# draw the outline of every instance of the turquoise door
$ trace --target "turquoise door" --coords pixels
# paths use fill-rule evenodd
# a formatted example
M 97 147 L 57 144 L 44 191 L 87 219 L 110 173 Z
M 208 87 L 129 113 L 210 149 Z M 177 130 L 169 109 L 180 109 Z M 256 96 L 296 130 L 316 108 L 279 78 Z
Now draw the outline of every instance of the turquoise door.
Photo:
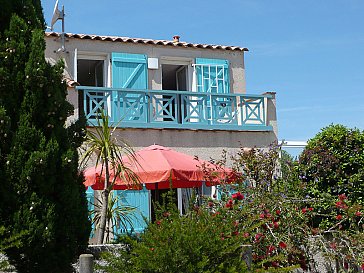
M 230 93 L 230 87 L 229 64 L 228 60 L 196 58 L 196 91 L 209 94 L 205 99 L 205 118 L 211 123 L 209 124 L 231 122 L 235 122 L 232 118 L 232 106 L 235 102 L 230 97 L 222 95 Z M 216 96 L 213 94 L 221 94 L 221 96 Z
M 86 196 L 88 204 L 88 210 L 90 216 L 94 209 L 94 190 L 90 187 L 88 187 L 86 191 Z M 92 229 L 90 234 L 90 238 L 93 238 L 95 235 L 95 225 L 92 223 Z M 92 221 L 91 216 L 90 217 L 89 216 L 91 223 Z
M 196 58 L 196 65 L 197 87 L 197 92 L 213 93 L 226 94 L 230 94 L 229 64 L 228 60 Z
M 129 220 L 130 218 L 132 224 L 126 223 L 126 228 L 119 224 L 116 229 L 116 234 L 129 233 L 139 233 L 143 232 L 147 225 L 150 220 L 150 201 L 149 190 L 145 188 L 141 190 L 117 190 L 115 191 L 118 197 L 118 206 L 128 206 L 135 207 L 136 211 L 129 215 Z
M 146 110 L 147 104 L 147 98 L 145 94 L 145 91 L 148 87 L 147 55 L 124 53 L 112 53 L 112 88 L 130 89 L 133 91 L 127 92 L 114 92 L 113 97 L 114 108 L 113 112 L 114 122 L 146 122 L 147 120 Z

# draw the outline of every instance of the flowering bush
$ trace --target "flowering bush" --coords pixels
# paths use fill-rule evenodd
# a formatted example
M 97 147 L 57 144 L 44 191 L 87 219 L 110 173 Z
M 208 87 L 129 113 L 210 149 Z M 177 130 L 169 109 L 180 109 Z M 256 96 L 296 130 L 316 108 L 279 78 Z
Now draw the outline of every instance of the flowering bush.
M 251 244 L 253 249 L 253 261 L 256 268 L 260 266 L 262 270 L 273 268 L 290 269 L 295 266 L 300 267 L 304 270 L 316 268 L 313 257 L 317 252 L 331 259 L 341 261 L 342 268 L 350 268 L 361 267 L 364 262 L 363 209 L 361 205 L 353 202 L 344 194 L 339 195 L 335 198 L 326 195 L 326 198 L 316 199 L 306 195 L 305 183 L 293 163 L 290 172 L 286 172 L 287 176 L 281 177 L 277 176 L 280 168 L 278 158 L 279 147 L 271 146 L 268 150 L 242 149 L 236 156 L 231 158 L 234 163 L 234 169 L 237 174 L 234 186 L 224 184 L 219 190 L 223 192 L 221 201 L 215 201 L 215 206 L 208 205 L 208 209 L 213 210 L 219 209 L 219 214 L 223 208 L 227 216 L 235 223 L 233 231 L 236 234 L 243 234 L 245 244 Z M 321 219 L 320 226 L 316 221 L 319 217 Z M 222 166 L 225 161 L 218 161 Z
M 241 149 L 237 156 L 232 158 L 235 173 L 234 180 L 227 184 L 222 181 L 216 198 L 208 198 L 198 207 L 195 203 L 188 215 L 180 216 L 176 209 L 162 206 L 160 215 L 155 222 L 150 224 L 145 232 L 138 240 L 128 241 L 129 252 L 119 253 L 119 258 L 109 257 L 108 272 L 246 272 L 250 266 L 250 272 L 290 272 L 296 268 L 315 270 L 314 255 L 320 253 L 332 261 L 336 260 L 341 267 L 348 270 L 364 268 L 363 207 L 354 203 L 345 195 L 340 195 L 334 199 L 323 200 L 310 198 L 303 195 L 302 185 L 298 173 L 290 172 L 289 178 L 279 177 L 278 148 L 273 146 L 265 151 L 253 149 L 249 150 Z M 216 176 L 212 169 L 204 169 L 207 181 L 216 181 Z M 318 217 L 329 220 L 332 226 L 324 225 L 316 226 L 313 221 Z M 317 209 L 323 204 L 328 204 L 328 213 L 323 214 Z M 252 263 L 244 258 L 251 247 Z M 213 162 L 222 167 L 225 160 Z

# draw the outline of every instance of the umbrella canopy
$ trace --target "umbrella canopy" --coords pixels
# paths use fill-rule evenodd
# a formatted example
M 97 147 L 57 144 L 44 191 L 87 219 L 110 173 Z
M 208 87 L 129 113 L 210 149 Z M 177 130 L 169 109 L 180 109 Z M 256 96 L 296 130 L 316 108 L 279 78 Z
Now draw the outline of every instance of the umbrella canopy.
M 127 156 L 123 157 L 123 163 L 135 173 L 139 178 L 141 183 L 145 185 L 147 189 L 156 189 L 181 188 L 185 188 L 200 187 L 205 179 L 205 175 L 201 167 L 205 163 L 209 168 L 213 168 L 212 164 L 206 161 L 197 160 L 193 157 L 159 145 L 153 145 L 136 152 L 136 159 L 138 163 L 131 162 Z M 91 186 L 95 190 L 100 190 L 104 188 L 105 172 L 100 176 L 102 165 L 89 168 L 85 171 L 85 186 Z M 113 189 L 121 189 L 134 188 L 127 182 L 117 176 Z M 232 172 L 230 169 L 215 169 L 214 173 L 217 177 L 216 182 Z M 114 173 L 112 169 L 110 172 L 110 180 L 114 179 Z

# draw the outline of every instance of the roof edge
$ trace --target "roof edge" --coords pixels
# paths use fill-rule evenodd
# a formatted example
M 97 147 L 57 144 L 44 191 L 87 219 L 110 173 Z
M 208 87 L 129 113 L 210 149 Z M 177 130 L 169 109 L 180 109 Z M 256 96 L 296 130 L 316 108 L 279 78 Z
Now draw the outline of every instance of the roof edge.
M 83 34 L 65 33 L 65 38 L 70 38 L 90 40 L 106 41 L 126 43 L 130 43 L 152 45 L 158 45 L 179 47 L 190 48 L 198 48 L 219 50 L 238 51 L 249 51 L 249 49 L 244 47 L 234 46 L 215 45 L 207 44 L 199 44 L 183 42 L 178 41 L 178 42 L 171 40 L 170 41 L 166 40 L 158 40 L 139 38 L 134 38 L 118 36 L 105 36 L 97 35 Z M 45 37 L 60 37 L 62 33 L 56 32 L 45 32 Z

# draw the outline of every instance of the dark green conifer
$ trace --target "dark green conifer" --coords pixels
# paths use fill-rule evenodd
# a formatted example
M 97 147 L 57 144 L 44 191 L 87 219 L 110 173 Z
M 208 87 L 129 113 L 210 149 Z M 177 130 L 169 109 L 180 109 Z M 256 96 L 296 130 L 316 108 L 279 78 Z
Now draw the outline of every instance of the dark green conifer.
M 0 52 L 0 168 L 3 183 L 0 187 L 0 197 L 6 196 L 6 200 L 0 201 L 0 221 L 5 224 L 6 230 L 15 236 L 21 234 L 21 243 L 5 251 L 19 272 L 67 272 L 70 268 L 70 264 L 87 244 L 90 229 L 85 192 L 82 175 L 78 171 L 78 157 L 77 148 L 81 145 L 84 122 L 79 123 L 66 127 L 66 118 L 71 115 L 73 108 L 66 100 L 66 86 L 62 79 L 63 63 L 52 66 L 45 61 L 44 23 L 40 2 L 35 0 L 22 0 L 7 5 L 14 8 L 7 30 L 1 30 Z

